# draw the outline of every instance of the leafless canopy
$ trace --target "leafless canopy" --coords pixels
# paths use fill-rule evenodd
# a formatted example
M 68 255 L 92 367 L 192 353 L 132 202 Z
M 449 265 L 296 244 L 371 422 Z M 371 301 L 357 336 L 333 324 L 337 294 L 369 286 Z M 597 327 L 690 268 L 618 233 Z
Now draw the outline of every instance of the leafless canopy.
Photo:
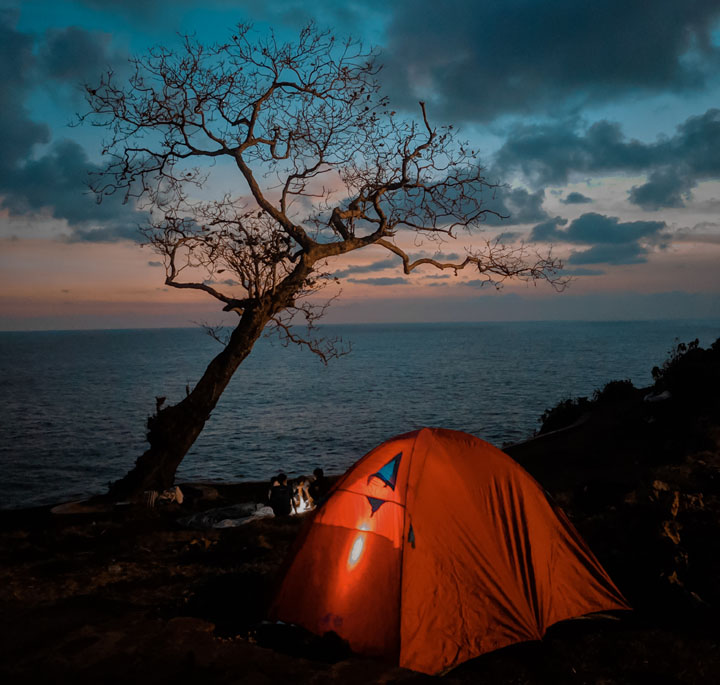
M 495 188 L 485 180 L 474 151 L 457 139 L 452 127 L 433 128 L 421 102 L 417 120 L 399 118 L 378 91 L 376 56 L 351 39 L 342 43 L 308 25 L 295 43 L 281 44 L 272 36 L 257 41 L 243 24 L 227 43 L 207 47 L 186 36 L 180 50 L 156 49 L 136 61 L 130 82 L 122 84 L 109 72 L 96 87 L 87 87 L 91 123 L 110 130 L 103 152 L 109 159 L 107 169 L 92 182 L 98 197 L 119 192 L 148 209 L 150 219 L 143 232 L 165 262 L 167 286 L 204 291 L 221 302 L 225 311 L 263 313 L 288 341 L 309 342 L 295 335 L 289 323 L 299 311 L 310 325 L 323 311 L 306 298 L 328 281 L 327 259 L 375 244 L 395 254 L 406 275 L 419 266 L 456 270 L 474 268 L 483 280 L 496 285 L 507 279 L 546 280 L 558 288 L 565 284 L 556 274 L 561 265 L 553 257 L 528 254 L 524 246 L 512 248 L 490 240 L 455 263 L 428 258 L 412 259 L 400 245 L 403 231 L 441 242 L 479 227 L 491 212 L 482 201 Z M 338 350 L 310 345 L 325 358 Z

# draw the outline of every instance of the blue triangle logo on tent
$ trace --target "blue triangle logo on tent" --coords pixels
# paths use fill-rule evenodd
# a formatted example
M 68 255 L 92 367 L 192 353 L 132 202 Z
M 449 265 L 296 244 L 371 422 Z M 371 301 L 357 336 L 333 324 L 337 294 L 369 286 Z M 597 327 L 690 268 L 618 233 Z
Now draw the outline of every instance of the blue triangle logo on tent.
M 368 484 L 374 476 L 380 479 L 393 490 L 395 489 L 399 466 L 402 455 L 402 452 L 400 452 L 388 462 L 378 471 L 368 477 Z
M 371 517 L 376 513 L 383 504 L 387 501 L 382 499 L 366 496 L 369 503 L 371 507 Z

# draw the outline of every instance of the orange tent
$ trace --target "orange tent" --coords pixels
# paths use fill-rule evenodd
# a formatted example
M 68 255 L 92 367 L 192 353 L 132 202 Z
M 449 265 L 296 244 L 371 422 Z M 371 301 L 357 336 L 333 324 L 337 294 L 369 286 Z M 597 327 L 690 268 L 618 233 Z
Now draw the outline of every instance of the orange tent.
M 519 641 L 540 639 L 552 623 L 593 612 L 631 608 L 568 519 L 524 469 L 494 446 L 463 432 L 425 428 L 388 440 L 358 461 L 336 484 L 325 503 L 316 510 L 282 580 L 270 612 L 272 618 L 299 625 L 319 635 L 334 630 L 355 652 L 393 657 L 401 666 L 431 674 L 442 672 L 476 656 Z

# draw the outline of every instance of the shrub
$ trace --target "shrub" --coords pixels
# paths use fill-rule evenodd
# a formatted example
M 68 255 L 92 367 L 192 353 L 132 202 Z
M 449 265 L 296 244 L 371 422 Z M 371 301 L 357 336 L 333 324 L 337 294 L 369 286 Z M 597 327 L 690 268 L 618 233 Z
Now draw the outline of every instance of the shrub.
M 581 397 L 574 399 L 567 399 L 560 402 L 552 408 L 545 410 L 539 420 L 542 426 L 537 433 L 541 434 L 564 428 L 573 424 L 586 412 L 590 405 L 587 397 Z
M 593 397 L 593 402 L 600 404 L 611 404 L 628 400 L 634 398 L 637 393 L 637 390 L 630 379 L 624 380 L 617 380 L 611 381 L 602 388 L 595 391 Z

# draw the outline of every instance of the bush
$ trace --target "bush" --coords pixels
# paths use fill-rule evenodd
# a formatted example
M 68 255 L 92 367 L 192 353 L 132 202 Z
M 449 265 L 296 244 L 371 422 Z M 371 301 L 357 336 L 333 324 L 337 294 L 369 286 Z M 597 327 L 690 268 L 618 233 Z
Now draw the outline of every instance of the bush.
M 688 343 L 676 343 L 667 359 L 661 367 L 655 367 L 652 372 L 655 383 L 655 392 L 669 391 L 674 400 L 678 400 L 689 407 L 696 404 L 717 398 L 720 393 L 720 338 L 708 350 L 700 347 L 697 339 Z
M 679 405 L 690 411 L 699 404 L 710 401 L 718 403 L 720 396 L 720 337 L 707 350 L 699 347 L 699 339 L 686 343 L 676 342 L 662 366 L 652 368 L 652 375 L 655 382 L 653 390 L 657 393 L 668 390 L 673 398 L 679 401 Z M 639 392 L 629 379 L 611 381 L 601 389 L 596 390 L 590 400 L 586 397 L 574 399 L 565 399 L 552 408 L 545 410 L 539 420 L 540 424 L 539 435 L 570 426 L 581 418 L 583 414 L 597 407 L 608 407 L 614 405 L 623 405 L 632 400 L 639 400 Z
M 611 404 L 625 401 L 633 398 L 637 395 L 637 390 L 629 379 L 619 380 L 611 381 L 602 388 L 595 391 L 593 397 L 593 402 L 600 404 Z
M 652 376 L 657 386 L 662 384 L 682 362 L 682 360 L 688 352 L 693 352 L 699 348 L 699 339 L 696 339 L 688 343 L 683 343 L 676 340 L 675 346 L 670 350 L 668 358 L 661 367 L 655 366 L 652 370 Z M 713 348 L 720 342 L 720 338 L 714 343 Z
M 591 404 L 586 397 L 581 397 L 574 399 L 567 399 L 560 402 L 552 408 L 545 410 L 539 419 L 541 427 L 538 433 L 541 434 L 564 428 L 573 424 L 586 412 Z

